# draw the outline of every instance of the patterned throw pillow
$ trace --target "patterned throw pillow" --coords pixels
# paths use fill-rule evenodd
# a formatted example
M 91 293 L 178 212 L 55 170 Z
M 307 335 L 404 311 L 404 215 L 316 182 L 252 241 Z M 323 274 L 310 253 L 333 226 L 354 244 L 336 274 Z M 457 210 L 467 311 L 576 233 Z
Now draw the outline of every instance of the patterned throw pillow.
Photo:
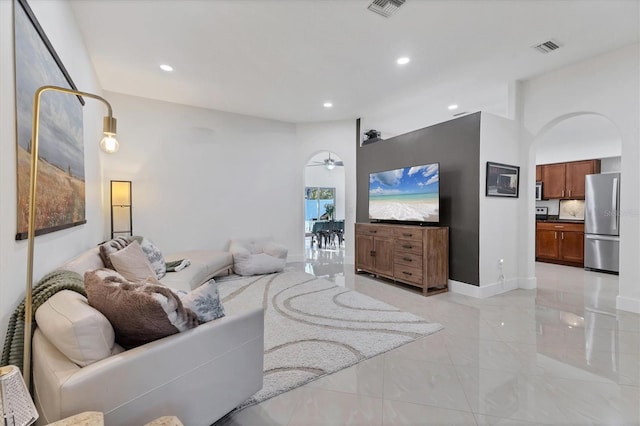
M 110 269 L 115 270 L 115 268 L 112 263 L 110 259 L 110 255 L 128 246 L 131 240 L 123 236 L 119 236 L 100 245 L 99 248 L 99 253 L 102 260 L 105 266 Z
M 84 280 L 89 305 L 101 312 L 109 321 L 114 329 L 116 342 L 128 349 L 198 326 L 198 320 L 194 312 L 184 307 L 179 297 L 166 286 L 146 283 L 130 283 L 116 272 L 107 269 L 85 272 Z
M 217 319 L 225 316 L 224 308 L 220 300 L 218 286 L 213 278 L 190 292 L 172 289 L 180 298 L 184 306 L 192 311 L 197 315 L 199 323 L 203 323 Z
M 143 251 L 147 257 L 152 267 L 156 274 L 156 278 L 160 279 L 166 275 L 166 263 L 163 255 L 161 251 L 152 241 L 145 237 L 139 236 L 135 236 L 130 238 L 137 241 L 138 241 Z

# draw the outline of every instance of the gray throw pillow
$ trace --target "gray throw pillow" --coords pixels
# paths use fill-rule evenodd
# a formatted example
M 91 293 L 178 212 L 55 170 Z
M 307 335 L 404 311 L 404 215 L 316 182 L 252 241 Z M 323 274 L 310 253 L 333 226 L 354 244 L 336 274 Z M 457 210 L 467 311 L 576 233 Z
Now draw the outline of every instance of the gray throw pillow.
M 115 270 L 115 268 L 112 263 L 110 259 L 110 255 L 128 246 L 131 240 L 126 237 L 120 236 L 108 241 L 102 243 L 99 247 L 99 253 L 102 260 L 105 266 L 110 269 Z
M 182 290 L 173 290 L 180 298 L 184 306 L 194 312 L 197 316 L 200 323 L 211 321 L 225 316 L 224 307 L 220 301 L 218 285 L 213 278 L 197 288 L 189 292 Z

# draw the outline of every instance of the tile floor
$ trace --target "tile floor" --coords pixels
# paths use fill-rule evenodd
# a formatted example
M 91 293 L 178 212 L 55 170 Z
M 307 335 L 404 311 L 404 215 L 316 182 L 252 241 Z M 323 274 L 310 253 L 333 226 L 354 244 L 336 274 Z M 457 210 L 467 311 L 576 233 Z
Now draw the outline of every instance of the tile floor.
M 315 381 L 239 412 L 221 422 L 224 426 L 243 425 L 569 425 L 640 425 L 640 315 L 615 310 L 618 277 L 574 268 L 541 263 L 536 264 L 538 290 L 517 290 L 487 299 L 476 299 L 449 292 L 425 298 L 414 289 L 354 274 L 353 265 L 342 265 L 342 249 L 316 250 L 309 248 L 307 262 L 289 265 L 356 290 L 445 326 L 444 330 Z

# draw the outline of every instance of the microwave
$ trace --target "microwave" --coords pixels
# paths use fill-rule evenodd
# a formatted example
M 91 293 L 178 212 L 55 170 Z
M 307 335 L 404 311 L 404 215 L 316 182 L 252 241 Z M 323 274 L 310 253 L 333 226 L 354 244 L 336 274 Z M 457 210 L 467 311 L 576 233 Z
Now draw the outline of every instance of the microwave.
M 535 200 L 542 200 L 542 182 L 536 182 L 535 189 Z

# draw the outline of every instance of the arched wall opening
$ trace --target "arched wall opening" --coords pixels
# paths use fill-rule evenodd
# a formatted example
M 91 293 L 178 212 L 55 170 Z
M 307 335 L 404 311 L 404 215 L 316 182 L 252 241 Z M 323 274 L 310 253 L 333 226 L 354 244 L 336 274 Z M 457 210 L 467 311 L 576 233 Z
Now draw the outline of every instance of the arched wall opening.
M 303 210 L 305 226 L 303 236 L 304 236 L 305 252 L 312 248 L 320 249 L 317 239 L 312 238 L 313 226 L 315 222 L 332 219 L 337 222 L 345 222 L 347 208 L 346 193 L 345 167 L 343 161 L 336 153 L 329 150 L 316 151 L 309 159 L 304 166 L 304 203 Z M 333 206 L 333 211 L 327 210 L 327 205 Z M 313 248 L 309 246 L 315 244 Z
M 616 172 L 621 172 L 622 146 L 622 136 L 620 131 L 613 121 L 603 114 L 587 111 L 579 111 L 560 115 L 546 123 L 531 139 L 528 151 L 529 168 L 532 172 L 529 180 L 532 188 L 535 182 L 535 165 L 595 159 L 601 160 L 601 173 Z M 530 272 L 529 276 L 535 275 L 536 234 L 533 220 L 528 233 L 527 243 L 528 251 L 527 268 Z M 537 201 L 531 196 L 528 203 L 528 209 L 532 217 L 536 206 L 544 206 L 548 207 L 550 215 L 558 215 L 559 200 Z

